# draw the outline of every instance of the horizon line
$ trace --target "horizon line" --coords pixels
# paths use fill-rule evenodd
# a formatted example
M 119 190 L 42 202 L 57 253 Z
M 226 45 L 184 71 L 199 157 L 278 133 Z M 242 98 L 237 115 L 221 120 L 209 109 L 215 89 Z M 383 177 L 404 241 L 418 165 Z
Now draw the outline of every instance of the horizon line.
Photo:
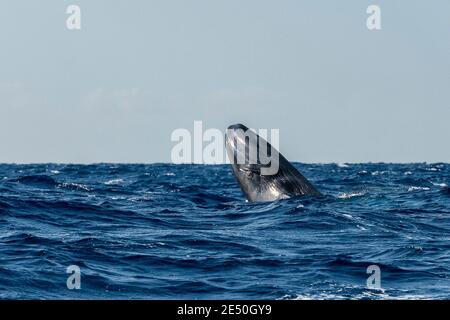
M 162 165 L 181 165 L 179 166 L 188 165 L 193 165 L 216 166 L 229 165 L 230 163 L 211 164 L 207 163 L 184 163 L 162 162 L 0 162 L 0 165 L 67 165 L 83 165 L 87 166 L 92 165 Z M 440 161 L 433 162 L 425 161 L 400 162 L 384 161 L 376 161 L 354 162 L 350 161 L 338 162 L 328 162 L 322 161 L 314 162 L 290 161 L 288 162 L 295 163 L 303 164 L 322 165 L 326 165 L 333 164 L 340 165 L 371 164 L 450 164 L 450 162 Z

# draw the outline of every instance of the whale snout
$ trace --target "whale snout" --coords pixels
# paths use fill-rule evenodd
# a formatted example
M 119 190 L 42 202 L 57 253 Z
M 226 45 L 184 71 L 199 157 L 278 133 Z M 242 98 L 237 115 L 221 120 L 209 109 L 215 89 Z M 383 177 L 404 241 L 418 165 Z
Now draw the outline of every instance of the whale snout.
M 258 145 L 258 141 L 259 137 L 254 131 L 242 124 L 233 124 L 228 127 L 226 131 L 225 138 L 226 147 L 228 155 L 232 163 L 237 164 L 242 164 L 257 163 L 257 159 L 256 155 L 259 149 Z
M 228 130 L 243 130 L 245 131 L 249 129 L 244 125 L 242 124 L 232 124 L 234 125 L 230 125 L 227 129 Z
M 234 154 L 239 147 L 245 147 L 246 142 L 245 135 L 246 134 L 250 132 L 249 128 L 242 124 L 235 124 L 231 125 L 227 128 L 225 136 L 226 136 L 226 140 L 225 140 L 228 151 L 233 151 Z

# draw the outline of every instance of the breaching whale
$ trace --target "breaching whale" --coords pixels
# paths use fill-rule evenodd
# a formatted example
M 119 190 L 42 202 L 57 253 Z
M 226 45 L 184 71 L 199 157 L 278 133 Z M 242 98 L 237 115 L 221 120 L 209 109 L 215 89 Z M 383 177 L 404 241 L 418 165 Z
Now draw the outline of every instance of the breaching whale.
M 241 124 L 236 124 L 228 127 L 225 139 L 225 143 L 228 157 L 231 163 L 233 172 L 240 186 L 248 201 L 253 202 L 271 201 L 288 198 L 295 196 L 306 195 L 318 196 L 322 194 L 316 188 L 273 147 L 268 142 L 253 131 Z

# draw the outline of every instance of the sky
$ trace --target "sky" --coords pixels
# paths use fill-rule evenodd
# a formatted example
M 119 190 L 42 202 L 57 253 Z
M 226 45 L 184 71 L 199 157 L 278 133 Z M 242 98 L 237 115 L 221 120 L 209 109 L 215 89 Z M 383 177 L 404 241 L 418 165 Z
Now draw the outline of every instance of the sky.
M 157 0 L 72 0 L 1 0 L 0 16 L 0 163 L 20 163 L 171 162 L 171 133 L 178 128 L 193 129 L 195 119 L 203 121 L 204 128 L 217 128 L 224 131 L 229 124 L 241 123 L 253 128 L 280 129 L 280 150 L 289 160 L 303 162 L 450 162 L 450 2 L 446 0 L 424 1 L 302 0 Z M 67 7 L 73 4 L 81 8 L 81 30 L 70 30 L 66 28 Z M 368 30 L 366 8 L 373 3 L 381 8 L 381 30 Z

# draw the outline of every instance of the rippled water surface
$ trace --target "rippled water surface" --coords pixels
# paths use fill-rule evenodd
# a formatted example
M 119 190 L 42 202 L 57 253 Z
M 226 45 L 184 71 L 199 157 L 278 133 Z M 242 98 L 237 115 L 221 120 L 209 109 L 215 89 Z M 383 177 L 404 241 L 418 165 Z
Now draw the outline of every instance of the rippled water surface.
M 174 299 L 178 298 L 197 299 L 268 299 L 415 298 L 450 299 L 450 164 L 360 164 L 294 165 L 326 195 L 321 198 L 296 198 L 269 203 L 250 203 L 246 202 L 228 166 L 172 165 L 64 165 L 48 164 L 44 165 L 0 165 L 0 298 L 7 299 Z M 71 264 L 81 268 L 81 290 L 68 290 L 66 269 Z M 367 267 L 371 265 L 379 265 L 381 272 L 381 290 L 367 288 Z

